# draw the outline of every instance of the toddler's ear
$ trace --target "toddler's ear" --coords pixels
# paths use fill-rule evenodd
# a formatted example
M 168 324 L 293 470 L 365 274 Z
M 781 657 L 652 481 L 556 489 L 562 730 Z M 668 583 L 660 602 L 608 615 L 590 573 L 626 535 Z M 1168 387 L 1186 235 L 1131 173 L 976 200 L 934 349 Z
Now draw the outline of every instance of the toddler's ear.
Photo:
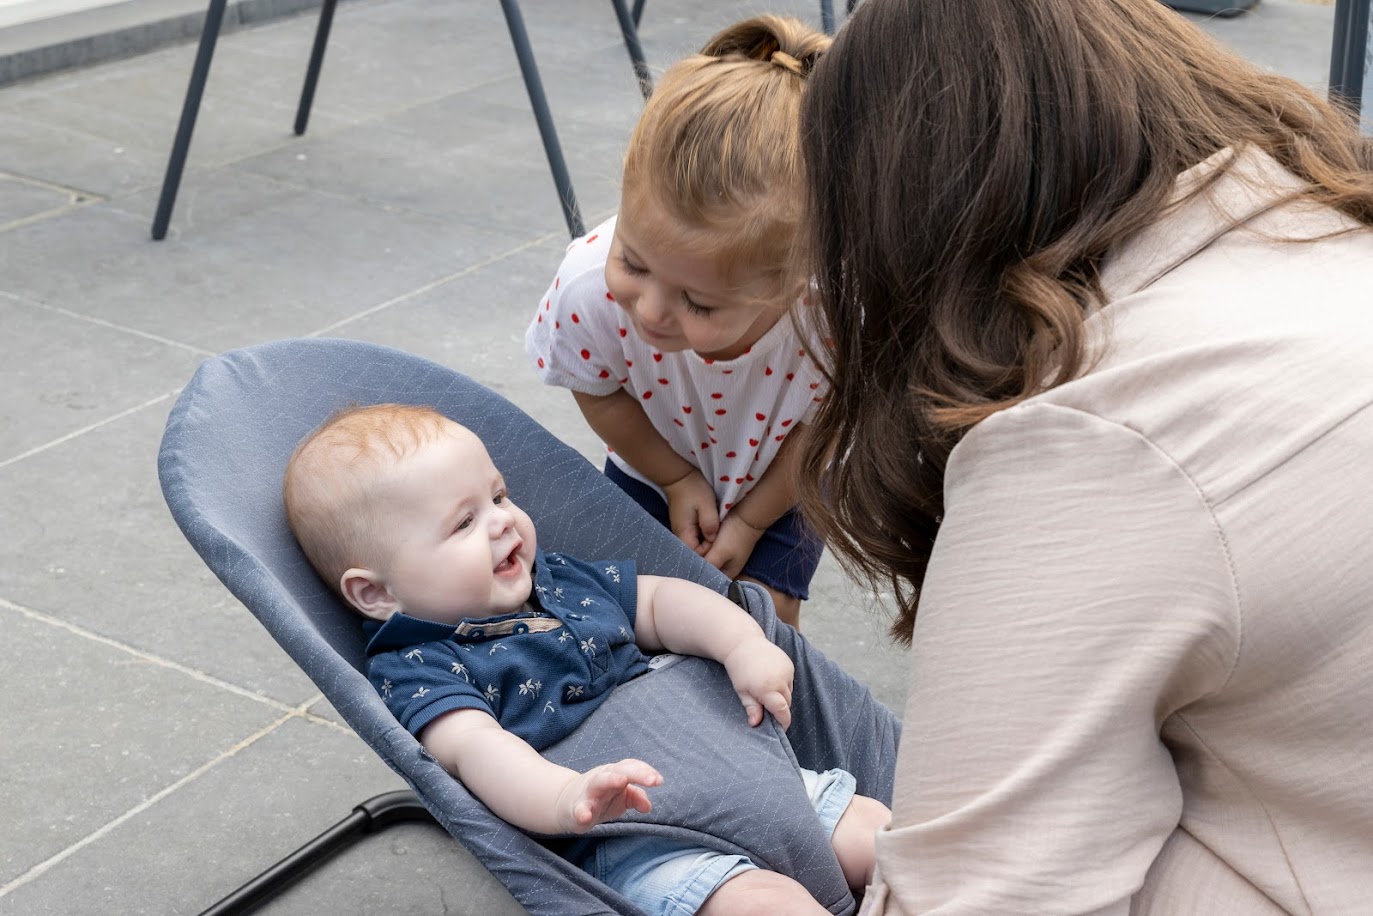
M 358 568 L 349 568 L 340 578 L 340 591 L 348 602 L 361 613 L 373 619 L 384 622 L 400 609 L 399 603 L 374 571 Z

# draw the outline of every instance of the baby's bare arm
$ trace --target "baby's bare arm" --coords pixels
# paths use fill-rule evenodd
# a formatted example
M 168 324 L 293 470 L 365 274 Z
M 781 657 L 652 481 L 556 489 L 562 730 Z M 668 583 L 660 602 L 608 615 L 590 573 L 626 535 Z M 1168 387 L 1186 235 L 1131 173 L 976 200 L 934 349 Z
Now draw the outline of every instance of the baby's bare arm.
M 502 819 L 523 830 L 543 834 L 582 833 L 599 823 L 615 819 L 631 809 L 647 812 L 651 808 L 644 788 L 661 784 L 663 778 L 652 766 L 631 758 L 580 773 L 545 760 L 526 741 L 502 728 L 495 718 L 480 709 L 460 709 L 441 716 L 423 729 L 419 738 L 426 749 L 475 796 Z
M 750 615 L 725 597 L 697 583 L 678 578 L 639 576 L 635 631 L 637 644 L 648 652 L 660 649 L 713 659 L 724 666 L 747 713 L 750 725 L 761 723 L 764 709 L 773 714 L 784 728 L 789 726 L 794 667 L 788 655 L 770 641 Z

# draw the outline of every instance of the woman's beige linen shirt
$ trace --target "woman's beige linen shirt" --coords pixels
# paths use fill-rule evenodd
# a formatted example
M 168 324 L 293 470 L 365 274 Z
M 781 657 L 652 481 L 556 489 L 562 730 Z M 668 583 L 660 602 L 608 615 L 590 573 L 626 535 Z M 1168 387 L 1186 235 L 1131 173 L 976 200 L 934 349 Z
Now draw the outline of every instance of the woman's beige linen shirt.
M 983 421 L 957 446 L 947 467 L 945 511 L 917 616 L 892 827 L 878 837 L 879 876 L 863 911 L 892 914 L 1232 914 L 1373 912 L 1373 232 L 1325 208 L 1277 200 L 1300 184 L 1263 153 L 1247 153 L 1211 187 L 1132 240 L 1103 271 L 1108 305 L 1087 321 L 1097 360 L 1083 376 Z M 1180 193 L 1214 171 L 1224 152 L 1180 177 Z M 1308 244 L 1275 241 L 1353 228 L 1343 235 Z

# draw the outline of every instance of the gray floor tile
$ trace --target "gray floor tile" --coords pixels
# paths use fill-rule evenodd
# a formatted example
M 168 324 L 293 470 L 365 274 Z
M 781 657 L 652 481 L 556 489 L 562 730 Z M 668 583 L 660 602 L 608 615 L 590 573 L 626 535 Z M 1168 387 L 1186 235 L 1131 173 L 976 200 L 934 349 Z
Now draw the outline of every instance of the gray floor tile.
M 290 207 L 294 199 L 302 195 L 303 190 L 263 176 L 244 172 L 232 166 L 189 175 L 182 183 L 175 204 L 171 234 L 172 239 L 201 232 L 208 226 L 254 218 L 258 212 L 275 207 Z M 154 217 L 160 194 L 160 184 L 112 198 L 104 203 L 104 208 L 127 214 L 142 224 L 143 232 L 135 234 L 146 238 Z
M 308 193 L 260 211 L 254 220 L 217 223 L 187 233 L 173 220 L 175 232 L 162 242 L 149 241 L 147 223 L 106 208 L 89 207 L 64 219 L 60 225 L 44 222 L 22 226 L 6 234 L 6 259 L 22 268 L 3 280 L 14 294 L 217 352 L 251 342 L 306 334 L 434 281 L 525 240 L 507 233 L 379 209 L 347 199 Z
M 0 292 L 0 324 L 6 331 L 0 338 L 0 373 L 5 397 L 0 402 L 0 467 L 22 453 L 101 421 L 181 387 L 205 354 L 11 298 Z
M 0 517 L 24 522 L 0 527 L 0 597 L 28 607 L 293 706 L 314 695 L 314 687 L 243 607 L 215 580 L 182 537 L 164 503 L 156 477 L 156 454 L 171 398 L 0 470 Z M 85 470 L 100 467 L 99 476 Z
M 9 662 L 0 671 L 0 692 L 15 701 L 0 705 L 5 747 L 0 757 L 0 822 L 8 825 L 0 834 L 0 886 L 8 883 L 35 866 L 107 825 L 281 716 L 279 710 L 90 639 L 81 638 L 52 623 L 27 616 L 8 604 L 0 604 L 0 620 L 5 632 Z M 6 897 L 4 913 L 30 912 Z
M 295 719 L 236 753 L 54 866 L 45 879 L 22 887 L 0 901 L 0 914 L 63 914 L 75 912 L 113 912 L 154 916 L 199 911 L 339 820 L 360 801 L 404 786 L 357 738 L 340 730 Z M 444 912 L 430 906 L 436 900 L 460 901 L 473 907 L 447 912 L 500 913 L 504 892 L 443 831 L 405 828 L 364 839 L 363 845 L 312 876 L 270 913 L 403 913 Z
M 106 196 L 142 187 L 160 179 L 165 165 L 166 152 L 148 147 L 132 147 L 120 142 L 94 137 L 84 132 L 75 123 L 51 123 L 0 110 L 0 150 L 4 150 L 4 159 L 0 166 L 11 173 L 28 178 L 38 178 L 88 194 Z
M 29 220 L 45 215 L 54 215 L 80 203 L 83 199 L 72 191 L 44 183 L 39 183 L 0 173 L 0 233 L 13 224 L 21 220 Z

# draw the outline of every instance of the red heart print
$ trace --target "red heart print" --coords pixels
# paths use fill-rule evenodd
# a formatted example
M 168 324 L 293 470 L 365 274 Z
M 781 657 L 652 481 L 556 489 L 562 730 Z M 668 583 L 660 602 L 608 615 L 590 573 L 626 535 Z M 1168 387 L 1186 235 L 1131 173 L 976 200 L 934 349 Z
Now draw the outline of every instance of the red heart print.
M 719 416 L 723 416 L 727 414 L 727 409 L 721 408 L 715 410 L 715 415 Z
M 719 478 L 721 482 L 726 482 L 726 483 L 730 481 L 730 477 L 728 475 L 724 475 Z
M 781 427 L 785 428 L 789 426 L 794 420 L 790 418 L 781 422 Z
M 606 296 L 607 300 L 612 302 L 616 301 L 612 293 L 607 290 Z
M 794 378 L 794 373 L 790 372 L 786 374 L 786 380 L 791 382 Z
M 571 319 L 573 323 L 580 323 L 580 318 L 576 312 L 571 312 Z
M 737 484 L 741 484 L 745 481 L 743 477 L 737 477 L 739 478 L 735 478 L 735 483 Z
M 586 243 L 589 244 L 593 243 L 600 236 L 597 234 L 593 234 L 586 239 Z
M 766 415 L 760 412 L 755 414 L 756 419 L 759 421 L 766 421 Z
M 652 395 L 652 390 L 645 390 L 642 395 L 642 398 L 645 400 L 651 399 Z
M 769 376 L 773 374 L 773 369 L 769 366 L 765 368 L 765 376 Z
M 588 349 L 583 349 L 579 352 L 583 360 L 589 360 L 591 355 Z
M 692 407 L 688 405 L 684 405 L 682 409 L 684 413 L 689 414 L 692 412 Z
M 627 336 L 627 330 L 622 327 L 618 329 L 619 337 L 623 338 Z
M 727 458 L 732 458 L 736 457 L 736 451 L 728 451 L 725 456 Z
M 669 380 L 665 378 L 659 378 L 658 381 L 659 384 L 665 385 L 669 384 Z
M 545 368 L 545 363 L 542 357 L 537 358 L 537 364 L 540 369 Z
M 655 362 L 660 362 L 663 357 L 661 353 L 655 352 L 653 356 Z
M 714 392 L 709 396 L 713 399 L 719 400 L 724 397 L 723 393 L 718 392 Z
M 680 427 L 685 427 L 681 420 L 677 418 L 673 418 L 673 422 Z
M 598 373 L 600 378 L 604 379 L 609 377 L 609 372 L 606 370 L 602 370 Z
M 759 440 L 750 437 L 749 442 L 750 446 L 755 447 L 759 446 Z

